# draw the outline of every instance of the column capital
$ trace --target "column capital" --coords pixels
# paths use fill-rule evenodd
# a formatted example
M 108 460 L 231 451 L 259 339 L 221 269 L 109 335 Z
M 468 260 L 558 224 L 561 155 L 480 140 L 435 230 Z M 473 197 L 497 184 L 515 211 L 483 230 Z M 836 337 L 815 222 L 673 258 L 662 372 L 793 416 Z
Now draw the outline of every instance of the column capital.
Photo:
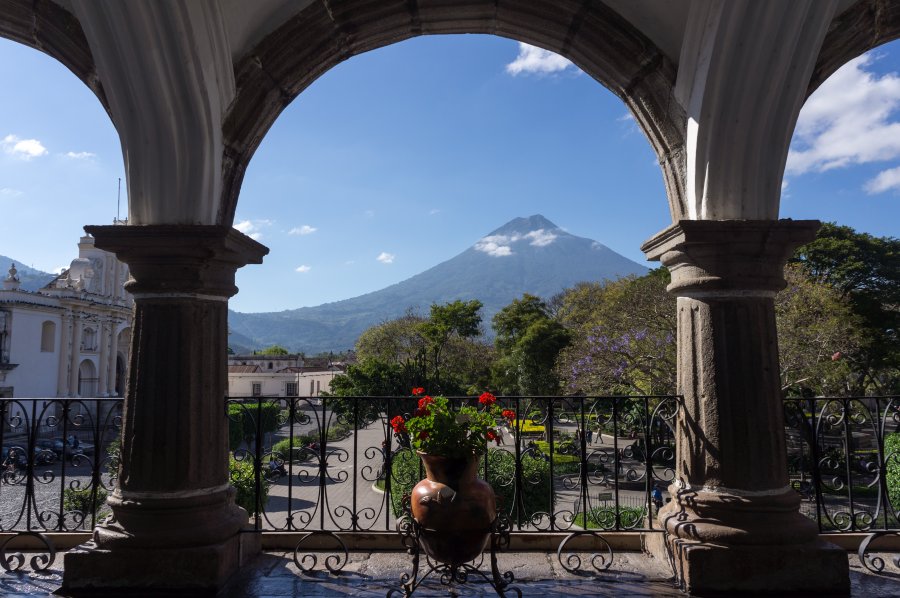
M 116 254 L 117 258 L 128 265 L 132 278 L 124 287 L 138 299 L 142 294 L 157 295 L 169 293 L 178 294 L 206 295 L 225 298 L 233 296 L 238 290 L 234 283 L 234 276 L 237 269 L 247 264 L 259 264 L 270 249 L 229 226 L 207 225 L 107 225 L 103 226 L 84 226 L 85 231 L 94 237 L 96 247 Z
M 732 295 L 762 294 L 772 296 L 784 287 L 783 265 L 796 247 L 813 240 L 820 225 L 819 220 L 681 220 L 647 240 L 640 248 L 650 260 L 659 261 L 670 270 L 672 281 L 667 290 L 680 296 L 692 296 L 707 295 L 721 297 Z

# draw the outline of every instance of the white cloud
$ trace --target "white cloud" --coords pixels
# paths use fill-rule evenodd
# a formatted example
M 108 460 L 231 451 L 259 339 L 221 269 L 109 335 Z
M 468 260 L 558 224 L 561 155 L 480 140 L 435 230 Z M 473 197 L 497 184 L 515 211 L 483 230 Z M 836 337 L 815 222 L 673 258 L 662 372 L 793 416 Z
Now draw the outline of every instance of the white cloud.
M 900 157 L 900 126 L 895 113 L 900 107 L 900 77 L 895 72 L 880 76 L 865 69 L 876 59 L 871 53 L 862 55 L 846 64 L 820 86 L 809 99 L 799 115 L 793 145 L 788 157 L 787 172 L 797 174 L 813 171 L 820 172 L 857 164 L 890 160 Z
M 510 235 L 493 235 L 485 237 L 476 242 L 474 246 L 475 250 L 483 252 L 494 257 L 501 257 L 514 254 L 510 245 L 519 241 L 528 240 L 530 245 L 538 247 L 544 247 L 554 242 L 558 236 L 551 231 L 543 229 L 537 229 L 524 234 L 517 233 Z
M 262 236 L 261 229 L 270 226 L 274 223 L 272 220 L 264 219 L 260 219 L 258 220 L 244 220 L 237 223 L 233 227 L 240 232 L 255 240 L 259 240 Z
M 396 256 L 393 254 L 386 252 L 381 252 L 376 259 L 380 262 L 386 264 L 392 264 Z
M 516 59 L 505 67 L 506 72 L 514 76 L 525 73 L 547 74 L 564 71 L 569 68 L 580 72 L 569 60 L 555 53 L 527 44 L 519 42 L 519 51 Z
M 881 172 L 875 177 L 867 181 L 864 187 L 867 193 L 872 194 L 882 193 L 892 189 L 900 192 L 900 167 L 890 169 Z
M 509 237 L 502 235 L 495 235 L 483 238 L 474 244 L 474 249 L 486 253 L 491 256 L 498 257 L 512 255 L 511 247 L 507 245 Z
M 21 159 L 27 160 L 45 155 L 49 152 L 37 139 L 21 139 L 15 135 L 10 134 L 3 138 L 2 143 L 3 150 L 8 154 Z
M 301 273 L 305 273 L 310 271 L 311 267 L 307 265 L 301 265 L 295 269 L 296 272 Z
M 70 151 L 65 154 L 65 157 L 72 159 L 82 160 L 91 159 L 97 156 L 95 153 L 83 151 L 81 152 L 74 152 Z
M 311 234 L 317 231 L 317 228 L 307 225 L 303 225 L 300 227 L 296 227 L 290 230 L 288 234 L 291 235 L 299 235 L 303 236 Z
M 531 239 L 530 243 L 532 246 L 543 247 L 552 244 L 557 239 L 557 235 L 549 231 L 545 231 L 544 229 L 539 229 L 530 232 L 525 235 L 525 238 Z
M 0 189 L 0 198 L 10 198 L 17 197 L 23 195 L 22 191 L 12 188 L 5 187 Z
M 442 210 L 436 208 L 430 210 L 429 215 L 436 215 L 440 213 L 441 211 Z
M 630 112 L 628 112 L 617 118 L 616 117 L 616 121 L 621 122 L 626 122 L 633 121 L 635 120 L 633 114 Z

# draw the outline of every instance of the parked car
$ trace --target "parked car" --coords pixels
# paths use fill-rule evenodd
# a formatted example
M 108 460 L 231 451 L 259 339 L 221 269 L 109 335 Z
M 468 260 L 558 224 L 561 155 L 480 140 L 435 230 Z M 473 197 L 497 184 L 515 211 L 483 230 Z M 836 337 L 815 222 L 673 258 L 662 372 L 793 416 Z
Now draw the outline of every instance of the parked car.
M 94 453 L 94 445 L 90 443 L 80 441 L 75 435 L 69 435 L 66 441 L 60 436 L 55 437 L 38 441 L 38 446 L 52 450 L 60 458 L 63 456 L 86 455 Z

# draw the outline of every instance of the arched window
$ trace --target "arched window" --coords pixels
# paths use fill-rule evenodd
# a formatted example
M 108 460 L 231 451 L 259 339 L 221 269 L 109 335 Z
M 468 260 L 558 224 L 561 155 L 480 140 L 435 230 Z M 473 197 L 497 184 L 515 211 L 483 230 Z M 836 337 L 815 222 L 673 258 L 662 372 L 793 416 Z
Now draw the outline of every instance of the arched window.
M 55 338 L 56 324 L 51 321 L 46 321 L 42 323 L 41 338 L 41 352 L 55 352 Z

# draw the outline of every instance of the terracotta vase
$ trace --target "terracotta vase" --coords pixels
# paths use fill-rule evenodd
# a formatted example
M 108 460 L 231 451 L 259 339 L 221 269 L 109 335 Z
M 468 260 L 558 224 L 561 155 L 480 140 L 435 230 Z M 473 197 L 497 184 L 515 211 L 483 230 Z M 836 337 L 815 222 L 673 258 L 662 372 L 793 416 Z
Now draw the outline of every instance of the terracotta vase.
M 412 514 L 420 527 L 420 542 L 427 555 L 436 561 L 453 566 L 457 566 L 477 558 L 487 546 L 492 524 L 496 516 L 496 498 L 491 486 L 476 476 L 479 460 L 475 455 L 465 459 L 443 457 L 419 452 L 427 476 L 413 488 L 411 499 Z

